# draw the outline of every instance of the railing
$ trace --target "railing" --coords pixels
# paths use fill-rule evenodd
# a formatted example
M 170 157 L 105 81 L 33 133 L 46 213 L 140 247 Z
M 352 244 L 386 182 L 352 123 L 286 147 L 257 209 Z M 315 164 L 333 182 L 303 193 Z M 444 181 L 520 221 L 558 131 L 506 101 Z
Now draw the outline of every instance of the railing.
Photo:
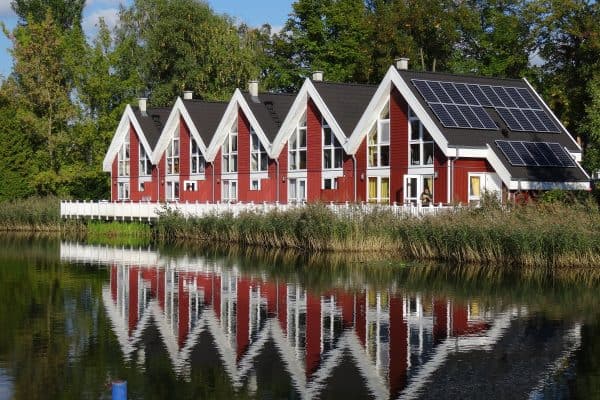
M 104 220 L 154 220 L 159 218 L 161 214 L 168 210 L 178 212 L 185 217 L 199 217 L 209 215 L 216 215 L 231 214 L 236 216 L 243 212 L 267 213 L 274 210 L 283 211 L 304 207 L 305 203 L 290 204 L 270 203 L 189 203 L 115 202 L 61 201 L 60 207 L 61 217 L 66 218 L 86 218 Z M 338 215 L 350 217 L 356 216 L 377 211 L 390 211 L 396 216 L 418 217 L 456 210 L 456 206 L 438 205 L 423 206 L 419 204 L 412 204 L 400 205 L 396 204 L 388 205 L 364 203 L 359 204 L 349 203 L 330 203 L 325 205 Z

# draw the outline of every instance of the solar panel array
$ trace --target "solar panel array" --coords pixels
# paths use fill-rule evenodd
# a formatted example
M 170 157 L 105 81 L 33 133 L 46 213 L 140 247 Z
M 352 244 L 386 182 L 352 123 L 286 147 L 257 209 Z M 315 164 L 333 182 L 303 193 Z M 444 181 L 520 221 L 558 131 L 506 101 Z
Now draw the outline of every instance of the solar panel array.
M 539 166 L 562 167 L 575 167 L 576 163 L 563 146 L 558 143 L 540 142 L 510 141 L 497 140 L 496 143 L 509 162 L 514 166 Z
M 485 85 L 413 79 L 412 83 L 423 97 L 442 124 L 449 128 L 464 128 L 498 130 L 498 128 L 484 107 L 494 108 L 509 128 L 514 131 L 543 132 L 559 133 L 560 129 L 535 98 L 526 88 Z

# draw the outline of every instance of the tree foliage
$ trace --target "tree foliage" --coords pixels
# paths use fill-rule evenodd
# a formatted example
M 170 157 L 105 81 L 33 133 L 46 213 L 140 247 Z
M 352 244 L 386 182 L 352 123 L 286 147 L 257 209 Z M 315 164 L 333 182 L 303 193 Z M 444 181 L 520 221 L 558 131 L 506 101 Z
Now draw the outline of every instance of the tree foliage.
M 56 24 L 64 29 L 68 29 L 80 26 L 82 18 L 82 12 L 85 5 L 85 0 L 11 0 L 11 6 L 19 18 L 22 24 L 34 23 L 40 23 L 44 21 L 49 10 L 56 19 Z

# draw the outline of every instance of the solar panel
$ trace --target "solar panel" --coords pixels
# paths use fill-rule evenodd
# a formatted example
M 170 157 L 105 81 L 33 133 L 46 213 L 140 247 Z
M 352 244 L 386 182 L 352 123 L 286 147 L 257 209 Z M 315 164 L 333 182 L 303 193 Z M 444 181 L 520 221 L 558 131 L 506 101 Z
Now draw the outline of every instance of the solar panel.
M 540 150 L 538 146 L 538 143 L 530 142 L 522 142 L 525 147 L 533 157 L 538 165 L 543 166 L 552 166 L 552 164 L 551 164 Z
M 509 128 L 510 129 L 514 131 L 521 131 L 523 130 L 521 126 L 518 122 L 513 116 L 509 109 L 507 108 L 497 108 L 497 111 L 506 124 Z
M 451 114 L 456 123 L 457 123 L 458 127 L 465 128 L 470 128 L 471 126 L 466 119 L 459 110 L 457 106 L 452 104 L 446 104 L 445 106 L 446 110 Z
M 524 166 L 525 164 L 518 154 L 513 148 L 510 141 L 504 141 L 496 140 L 497 145 L 512 165 L 517 166 Z
M 480 105 L 487 107 L 492 107 L 493 105 L 490 101 L 485 95 L 480 86 L 475 84 L 468 84 L 467 86 L 473 95 Z
M 558 127 L 554 122 L 544 111 L 540 110 L 535 110 L 534 112 L 535 114 L 545 127 L 547 132 L 555 132 L 559 134 L 560 130 Z
M 466 84 L 462 83 L 455 83 L 454 85 L 455 87 L 458 92 L 466 102 L 466 104 L 473 105 L 478 105 L 480 104 L 475 97 L 471 92 Z
M 505 107 L 504 103 L 502 102 L 498 96 L 494 91 L 491 86 L 485 85 L 480 85 L 481 90 L 482 90 L 485 95 L 489 100 L 494 107 Z
M 538 165 L 538 164 L 534 158 L 529 152 L 522 142 L 510 142 L 514 150 L 519 156 L 525 164 L 526 165 L 530 166 L 534 166 Z
M 563 146 L 558 143 L 548 143 L 548 145 L 564 167 L 572 167 L 576 166 L 575 162 L 571 156 L 566 151 Z
M 445 108 L 443 104 L 437 103 L 428 103 L 434 113 L 441 122 L 446 127 L 454 128 L 458 126 L 452 117 Z
M 533 166 L 556 167 L 576 167 L 577 164 L 563 146 L 558 143 L 538 142 L 512 141 L 506 141 L 498 140 L 495 142 L 512 166 Z
M 498 128 L 495 123 L 483 107 L 479 106 L 473 106 L 475 107 L 471 107 L 472 111 L 475 113 L 486 129 L 494 129 L 494 130 L 498 129 Z
M 433 92 L 438 98 L 441 103 L 452 104 L 453 102 L 451 98 L 448 95 L 443 88 L 441 84 L 441 82 L 435 81 L 427 81 L 429 85 L 430 88 Z
M 504 87 L 499 86 L 495 86 L 492 88 L 494 92 L 505 106 L 511 108 L 516 108 L 517 106 L 514 101 L 513 101 L 505 90 Z
M 413 83 L 419 92 L 430 106 L 436 116 L 445 127 L 498 130 L 498 126 L 483 107 L 493 107 L 510 130 L 532 132 L 550 132 L 561 133 L 560 127 L 546 111 L 542 109 L 538 101 L 528 89 L 520 87 L 481 85 L 465 83 L 412 79 Z
M 472 107 L 465 105 L 457 105 L 458 108 L 472 128 L 483 129 L 484 127 L 483 123 L 481 122 L 477 116 L 473 111 Z
M 536 110 L 542 110 L 542 108 L 533 96 L 527 89 L 523 88 L 517 88 L 518 93 L 519 93 L 528 106 L 528 108 L 530 108 Z
M 412 80 L 413 83 L 423 97 L 427 102 L 437 102 L 439 101 L 437 97 L 430 88 L 426 81 L 422 80 Z

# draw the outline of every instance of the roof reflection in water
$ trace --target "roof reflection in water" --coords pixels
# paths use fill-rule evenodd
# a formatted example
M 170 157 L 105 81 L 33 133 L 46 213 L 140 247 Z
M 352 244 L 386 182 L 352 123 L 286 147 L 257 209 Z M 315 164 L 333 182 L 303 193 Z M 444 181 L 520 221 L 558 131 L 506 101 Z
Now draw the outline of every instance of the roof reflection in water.
M 451 379 L 445 369 L 460 371 L 460 361 L 482 351 L 492 354 L 500 349 L 499 343 L 507 341 L 518 328 L 518 320 L 527 316 L 528 310 L 522 307 L 486 308 L 474 301 L 459 304 L 450 299 L 424 296 L 418 293 L 403 293 L 397 290 L 373 290 L 368 287 L 352 292 L 336 288 L 318 294 L 308 291 L 297 283 L 269 280 L 259 274 L 245 275 L 235 266 L 226 269 L 216 262 L 201 258 L 164 259 L 154 251 L 118 249 L 62 243 L 61 258 L 68 261 L 91 262 L 109 266 L 110 282 L 103 290 L 103 301 L 125 359 L 143 364 L 145 354 L 143 332 L 151 326 L 157 329 L 177 375 L 190 380 L 190 372 L 196 359 L 192 353 L 216 352 L 233 386 L 237 388 L 255 386 L 256 371 L 262 353 L 274 347 L 300 398 L 318 398 L 333 384 L 361 390 L 377 398 L 418 398 L 430 391 L 431 380 Z M 554 331 L 555 341 L 547 345 L 547 358 L 524 384 L 533 394 L 544 386 L 546 365 L 556 364 L 580 345 L 580 326 L 575 326 Z M 362 380 L 336 379 L 336 370 L 345 371 L 343 376 L 351 377 L 350 369 L 358 372 Z

